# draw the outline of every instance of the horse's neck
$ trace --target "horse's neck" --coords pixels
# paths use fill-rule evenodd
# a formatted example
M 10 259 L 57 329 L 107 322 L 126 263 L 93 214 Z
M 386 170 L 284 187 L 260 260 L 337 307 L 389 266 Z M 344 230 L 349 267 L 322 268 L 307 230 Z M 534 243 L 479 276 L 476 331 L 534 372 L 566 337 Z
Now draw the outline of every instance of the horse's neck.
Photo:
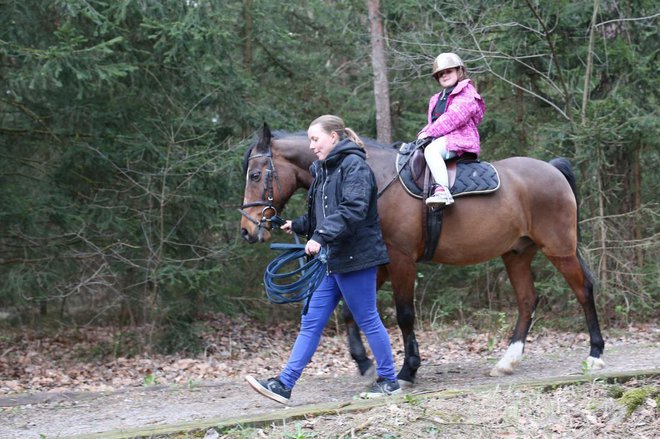
M 314 160 L 308 161 L 303 161 L 297 164 L 301 171 L 299 175 L 298 182 L 299 188 L 308 189 L 311 185 L 313 179 L 309 171 L 309 167 L 310 167 Z
M 311 176 L 308 171 L 310 166 L 317 158 L 315 154 L 310 150 L 308 142 L 306 138 L 301 138 L 280 143 L 278 146 L 281 153 L 285 158 L 299 170 L 298 174 L 298 184 L 300 188 L 308 189 L 311 184 L 312 180 Z M 368 157 L 367 161 L 373 171 L 376 178 L 379 189 L 383 189 L 396 175 L 395 159 L 397 150 L 374 146 L 367 144 Z
M 298 188 L 308 189 L 312 183 L 312 178 L 309 172 L 309 168 L 313 162 L 317 159 L 316 155 L 309 149 L 309 144 L 305 138 L 294 141 L 287 141 L 278 145 L 278 148 L 283 157 L 297 169 L 297 182 Z

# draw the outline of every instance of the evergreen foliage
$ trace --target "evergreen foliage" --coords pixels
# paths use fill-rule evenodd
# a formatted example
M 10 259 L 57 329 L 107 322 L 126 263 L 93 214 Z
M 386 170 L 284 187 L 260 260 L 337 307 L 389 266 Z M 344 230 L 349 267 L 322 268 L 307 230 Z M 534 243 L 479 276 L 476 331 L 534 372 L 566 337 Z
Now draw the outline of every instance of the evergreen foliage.
M 129 324 L 144 322 L 176 328 L 180 337 L 165 337 L 165 349 L 194 348 L 196 318 L 207 311 L 260 313 L 262 271 L 271 255 L 261 247 L 240 243 L 236 207 L 241 203 L 244 180 L 239 162 L 254 130 L 264 121 L 278 129 L 303 130 L 313 117 L 327 112 L 341 115 L 361 135 L 376 136 L 366 5 L 356 0 L 307 0 L 302 2 L 177 0 L 146 1 L 54 0 L 4 0 L 0 17 L 0 276 L 0 309 L 8 310 L 16 321 L 29 322 L 47 317 L 74 322 L 118 321 Z M 579 174 L 583 252 L 601 283 L 597 302 L 609 320 L 657 316 L 656 304 L 660 290 L 658 234 L 659 144 L 657 109 L 658 71 L 658 13 L 654 2 L 645 0 L 577 2 L 382 0 L 386 30 L 394 139 L 411 140 L 424 123 L 427 100 L 437 87 L 429 76 L 432 59 L 441 51 L 455 51 L 462 56 L 489 109 L 480 130 L 484 160 L 522 154 L 547 160 L 560 155 L 570 158 Z M 437 267 L 422 267 L 425 298 L 454 316 L 469 307 L 499 308 L 513 303 L 500 262 L 436 273 Z M 553 268 L 538 260 L 539 292 L 553 309 L 574 301 Z

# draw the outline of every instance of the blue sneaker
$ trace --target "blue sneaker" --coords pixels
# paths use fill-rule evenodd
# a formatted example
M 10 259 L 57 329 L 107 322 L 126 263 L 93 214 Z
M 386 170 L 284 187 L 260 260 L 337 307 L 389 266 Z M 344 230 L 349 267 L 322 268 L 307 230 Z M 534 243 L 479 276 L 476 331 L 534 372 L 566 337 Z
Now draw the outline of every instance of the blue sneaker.
M 265 380 L 258 380 L 249 375 L 246 376 L 246 380 L 253 389 L 259 393 L 273 400 L 282 404 L 288 404 L 291 394 L 291 389 L 286 387 L 278 378 L 272 378 Z
M 367 399 L 376 398 L 396 394 L 401 392 L 401 390 L 397 380 L 388 380 L 384 378 L 378 378 L 371 386 L 366 392 L 360 393 L 360 397 Z

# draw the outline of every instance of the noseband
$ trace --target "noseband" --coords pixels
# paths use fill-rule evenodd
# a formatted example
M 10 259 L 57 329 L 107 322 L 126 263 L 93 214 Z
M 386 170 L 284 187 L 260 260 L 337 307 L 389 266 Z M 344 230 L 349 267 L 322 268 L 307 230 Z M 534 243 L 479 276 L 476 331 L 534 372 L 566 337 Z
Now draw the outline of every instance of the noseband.
M 279 213 L 273 203 L 274 187 L 274 183 L 278 185 L 278 190 L 280 190 L 278 177 L 274 167 L 272 156 L 272 152 L 269 145 L 267 153 L 253 155 L 248 158 L 248 162 L 253 159 L 267 157 L 268 159 L 268 166 L 263 181 L 263 187 L 262 200 L 242 204 L 238 210 L 245 217 L 251 222 L 256 225 L 259 230 L 263 229 L 265 224 L 269 224 L 271 229 L 273 223 L 280 226 L 284 223 L 282 219 L 276 215 Z M 247 213 L 244 209 L 258 206 L 264 206 L 261 212 L 261 219 L 258 220 Z

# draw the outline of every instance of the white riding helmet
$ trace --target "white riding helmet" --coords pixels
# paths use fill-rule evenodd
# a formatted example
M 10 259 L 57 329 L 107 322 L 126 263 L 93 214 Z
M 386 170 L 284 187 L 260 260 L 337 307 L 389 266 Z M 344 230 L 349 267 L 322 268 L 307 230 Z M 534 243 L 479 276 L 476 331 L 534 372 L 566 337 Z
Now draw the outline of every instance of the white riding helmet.
M 448 52 L 450 53 L 442 53 L 438 55 L 435 59 L 433 63 L 433 69 L 432 76 L 435 76 L 440 71 L 451 68 L 460 67 L 464 68 L 464 64 L 462 60 L 459 56 L 454 53 Z

